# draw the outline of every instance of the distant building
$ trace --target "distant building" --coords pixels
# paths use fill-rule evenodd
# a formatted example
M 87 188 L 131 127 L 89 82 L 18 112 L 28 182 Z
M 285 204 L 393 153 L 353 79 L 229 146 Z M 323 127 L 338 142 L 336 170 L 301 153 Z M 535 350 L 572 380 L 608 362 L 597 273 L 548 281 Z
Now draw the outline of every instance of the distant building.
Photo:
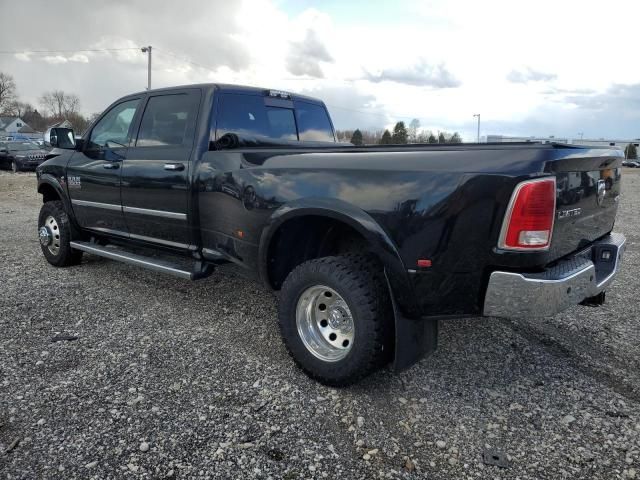
M 487 135 L 486 140 L 489 143 L 499 143 L 522 142 L 551 143 L 551 142 L 562 143 L 569 143 L 569 138 L 556 137 L 552 136 L 546 137 L 540 137 L 532 136 L 528 137 L 522 136 L 491 135 L 490 135 Z
M 511 142 L 531 142 L 550 143 L 552 142 L 585 146 L 600 146 L 616 148 L 623 150 L 630 144 L 634 144 L 636 147 L 640 147 L 640 139 L 607 139 L 603 138 L 597 139 L 590 139 L 582 138 L 574 139 L 550 136 L 548 137 L 533 137 L 494 135 L 487 135 L 486 141 L 491 143 L 496 142 L 500 143 Z
M 0 140 L 42 140 L 42 132 L 37 131 L 32 128 L 19 117 L 11 116 L 0 116 Z
M 624 150 L 629 144 L 633 144 L 637 147 L 640 147 L 640 139 L 626 139 L 628 140 L 620 139 L 574 139 L 571 143 L 576 145 L 595 146 L 607 146 L 619 148 Z
M 8 135 L 18 133 L 20 129 L 27 125 L 20 117 L 10 116 L 0 116 L 0 135 Z
M 61 121 L 49 126 L 48 128 L 73 128 L 73 127 L 72 123 L 68 120 L 64 119 L 66 120 Z

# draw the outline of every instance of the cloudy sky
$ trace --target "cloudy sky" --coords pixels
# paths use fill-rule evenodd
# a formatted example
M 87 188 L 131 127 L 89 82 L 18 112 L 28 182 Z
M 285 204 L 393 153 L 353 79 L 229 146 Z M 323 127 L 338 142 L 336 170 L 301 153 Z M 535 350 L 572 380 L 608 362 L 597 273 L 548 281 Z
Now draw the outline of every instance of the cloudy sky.
M 475 113 L 482 114 L 482 134 L 549 135 L 575 137 L 582 131 L 585 137 L 640 138 L 640 58 L 635 47 L 639 38 L 640 0 L 577 1 L 459 0 L 392 1 L 228 0 L 137 1 L 21 0 L 17 2 L 0 1 L 0 71 L 14 75 L 21 98 L 37 106 L 39 96 L 46 90 L 61 89 L 78 94 L 85 114 L 97 113 L 118 97 L 146 87 L 146 57 L 138 47 L 153 45 L 153 87 L 203 82 L 227 82 L 282 89 L 320 97 L 327 103 L 337 128 L 380 128 L 418 117 L 423 127 L 434 130 L 459 131 L 467 141 L 475 140 Z

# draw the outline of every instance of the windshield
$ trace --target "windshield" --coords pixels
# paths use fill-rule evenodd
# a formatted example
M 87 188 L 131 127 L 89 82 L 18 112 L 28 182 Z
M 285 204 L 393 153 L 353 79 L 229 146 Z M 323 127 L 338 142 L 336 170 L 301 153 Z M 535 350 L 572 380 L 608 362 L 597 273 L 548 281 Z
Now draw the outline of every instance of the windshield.
M 37 144 L 30 142 L 18 142 L 14 143 L 9 143 L 8 146 L 9 150 L 15 151 L 19 151 L 36 150 L 40 148 Z

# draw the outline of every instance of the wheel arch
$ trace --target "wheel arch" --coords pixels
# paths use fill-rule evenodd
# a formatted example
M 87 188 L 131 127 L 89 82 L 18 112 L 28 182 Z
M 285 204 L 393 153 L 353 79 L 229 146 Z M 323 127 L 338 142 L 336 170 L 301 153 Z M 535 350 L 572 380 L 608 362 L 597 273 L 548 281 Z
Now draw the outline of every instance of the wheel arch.
M 269 288 L 278 290 L 279 286 L 271 277 L 270 270 L 270 264 L 274 241 L 277 242 L 279 233 L 292 222 L 316 221 L 320 219 L 339 224 L 356 233 L 365 241 L 369 249 L 383 264 L 392 295 L 399 306 L 410 313 L 416 310 L 411 293 L 413 290 L 403 261 L 394 242 L 378 222 L 365 211 L 349 203 L 337 199 L 317 198 L 300 200 L 283 205 L 274 212 L 261 235 L 259 249 L 259 272 L 262 280 Z M 296 266 L 292 265 L 289 271 Z
M 38 193 L 42 195 L 44 203 L 51 201 L 61 200 L 68 215 L 74 226 L 77 226 L 76 220 L 71 205 L 71 203 L 60 181 L 53 175 L 45 173 L 46 174 L 41 174 L 38 180 L 38 187 L 37 189 Z

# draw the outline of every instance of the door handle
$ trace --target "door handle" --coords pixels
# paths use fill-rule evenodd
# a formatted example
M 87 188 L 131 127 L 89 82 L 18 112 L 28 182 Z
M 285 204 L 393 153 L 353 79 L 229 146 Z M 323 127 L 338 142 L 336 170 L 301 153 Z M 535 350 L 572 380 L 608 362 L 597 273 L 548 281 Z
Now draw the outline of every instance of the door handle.
M 175 171 L 181 171 L 185 168 L 184 164 L 180 163 L 168 163 L 164 164 L 164 170 Z
M 117 162 L 111 162 L 103 164 L 103 168 L 106 169 L 118 169 L 119 167 L 119 163 Z

